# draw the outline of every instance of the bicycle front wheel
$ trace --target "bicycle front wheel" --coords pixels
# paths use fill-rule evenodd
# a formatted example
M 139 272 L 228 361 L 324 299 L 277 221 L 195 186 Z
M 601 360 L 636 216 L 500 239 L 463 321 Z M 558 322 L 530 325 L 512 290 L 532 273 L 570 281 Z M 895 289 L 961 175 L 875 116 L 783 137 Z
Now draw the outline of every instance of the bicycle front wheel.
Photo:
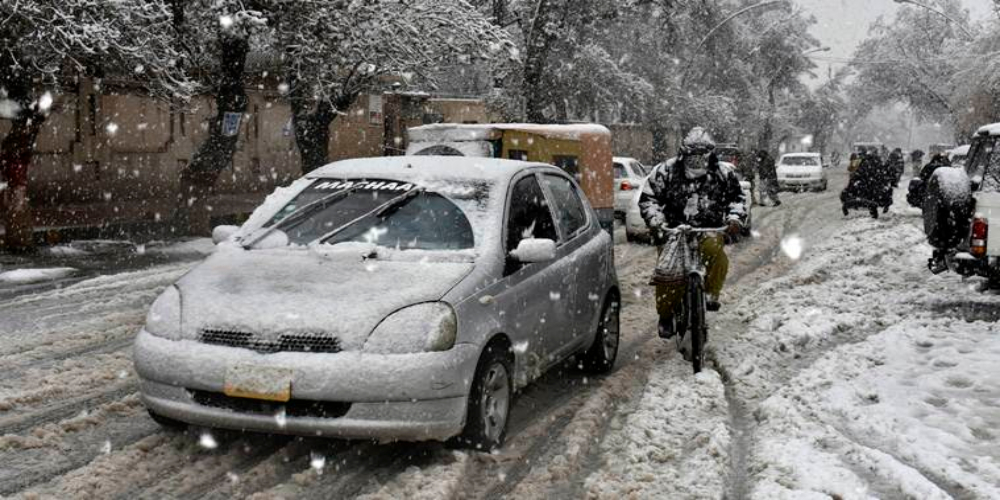
M 707 337 L 706 308 L 706 302 L 703 280 L 700 275 L 692 275 L 689 279 L 687 296 L 688 296 L 689 329 L 688 333 L 691 337 L 691 359 L 695 375 L 701 371 L 704 359 L 704 348 Z

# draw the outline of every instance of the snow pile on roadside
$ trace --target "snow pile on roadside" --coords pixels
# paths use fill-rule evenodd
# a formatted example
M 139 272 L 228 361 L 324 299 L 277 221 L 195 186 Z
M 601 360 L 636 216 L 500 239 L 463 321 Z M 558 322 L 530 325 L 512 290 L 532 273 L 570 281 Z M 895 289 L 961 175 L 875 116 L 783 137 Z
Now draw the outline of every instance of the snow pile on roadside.
M 750 324 L 748 328 L 739 328 L 733 341 L 719 344 L 718 359 L 740 398 L 761 403 L 755 412 L 754 450 L 750 458 L 751 498 L 867 498 L 874 497 L 945 498 L 1000 498 L 1000 392 L 995 381 L 1000 379 L 1000 340 L 995 322 L 976 321 L 976 310 L 1000 311 L 1000 299 L 983 295 L 954 275 L 931 276 L 924 268 L 929 249 L 919 228 L 896 220 L 855 219 L 830 240 L 812 245 L 809 257 L 787 274 L 745 295 L 736 307 L 723 315 L 729 322 Z
M 754 498 L 779 498 L 790 490 L 820 492 L 845 498 L 863 498 L 867 495 L 919 498 L 1000 498 L 1000 432 L 1000 391 L 995 382 L 1000 376 L 1000 338 L 992 331 L 993 324 L 950 319 L 904 321 L 860 343 L 837 349 L 796 378 L 792 384 L 767 400 L 758 411 L 760 448 L 756 462 L 764 466 Z
M 729 451 L 731 438 L 727 423 L 727 412 L 723 384 L 715 371 L 704 371 L 693 378 L 690 366 L 663 345 L 658 350 L 658 355 L 644 393 L 634 411 L 618 417 L 611 425 L 613 430 L 602 445 L 603 467 L 588 478 L 585 485 L 588 498 L 610 499 L 625 498 L 723 498 L 729 467 Z
M 76 273 L 78 269 L 66 267 L 51 268 L 17 269 L 8 271 L 0 272 L 0 284 L 9 284 L 13 285 L 24 284 L 29 284 L 62 279 L 70 276 Z

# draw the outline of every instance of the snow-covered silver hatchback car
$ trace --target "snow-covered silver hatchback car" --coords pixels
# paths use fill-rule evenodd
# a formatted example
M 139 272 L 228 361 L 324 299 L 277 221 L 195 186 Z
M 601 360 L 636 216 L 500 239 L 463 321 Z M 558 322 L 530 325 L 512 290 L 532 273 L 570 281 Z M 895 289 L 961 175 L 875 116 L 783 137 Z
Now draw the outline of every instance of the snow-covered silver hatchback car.
M 612 368 L 617 353 L 619 296 L 611 239 L 571 176 L 552 166 L 494 159 L 420 156 L 364 159 L 335 162 L 272 194 L 241 228 L 216 228 L 217 251 L 157 298 L 135 343 L 134 362 L 141 381 L 141 398 L 157 422 L 284 433 L 384 440 L 455 440 L 466 446 L 489 449 L 503 443 L 513 393 L 553 365 L 575 354 L 589 371 L 606 372 Z

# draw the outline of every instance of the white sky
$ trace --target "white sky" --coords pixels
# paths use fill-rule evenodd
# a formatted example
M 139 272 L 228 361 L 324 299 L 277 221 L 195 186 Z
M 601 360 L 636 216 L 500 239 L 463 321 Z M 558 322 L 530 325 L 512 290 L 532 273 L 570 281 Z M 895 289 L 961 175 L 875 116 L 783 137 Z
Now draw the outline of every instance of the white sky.
M 819 52 L 816 56 L 827 58 L 847 59 L 851 57 L 856 46 L 865 39 L 870 25 L 882 15 L 889 20 L 899 5 L 892 0 L 794 0 L 816 18 L 817 22 L 810 30 L 823 46 L 831 47 L 830 52 Z M 961 0 L 971 13 L 974 20 L 994 15 L 992 11 L 991 0 Z M 820 79 L 811 83 L 816 84 L 826 80 L 830 62 L 815 60 L 819 67 L 816 72 Z M 936 0 L 918 0 L 922 3 L 933 4 Z M 843 65 L 833 64 L 833 71 L 837 71 Z

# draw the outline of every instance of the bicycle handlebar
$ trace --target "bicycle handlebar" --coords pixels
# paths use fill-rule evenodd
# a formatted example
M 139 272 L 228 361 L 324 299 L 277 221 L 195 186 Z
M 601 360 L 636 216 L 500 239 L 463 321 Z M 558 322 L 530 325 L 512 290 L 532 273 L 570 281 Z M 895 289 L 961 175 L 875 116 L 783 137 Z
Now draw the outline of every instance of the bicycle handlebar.
M 674 228 L 661 228 L 661 231 L 667 234 L 680 234 L 703 233 L 723 233 L 728 231 L 728 226 L 717 228 L 696 228 L 686 225 L 682 225 Z

